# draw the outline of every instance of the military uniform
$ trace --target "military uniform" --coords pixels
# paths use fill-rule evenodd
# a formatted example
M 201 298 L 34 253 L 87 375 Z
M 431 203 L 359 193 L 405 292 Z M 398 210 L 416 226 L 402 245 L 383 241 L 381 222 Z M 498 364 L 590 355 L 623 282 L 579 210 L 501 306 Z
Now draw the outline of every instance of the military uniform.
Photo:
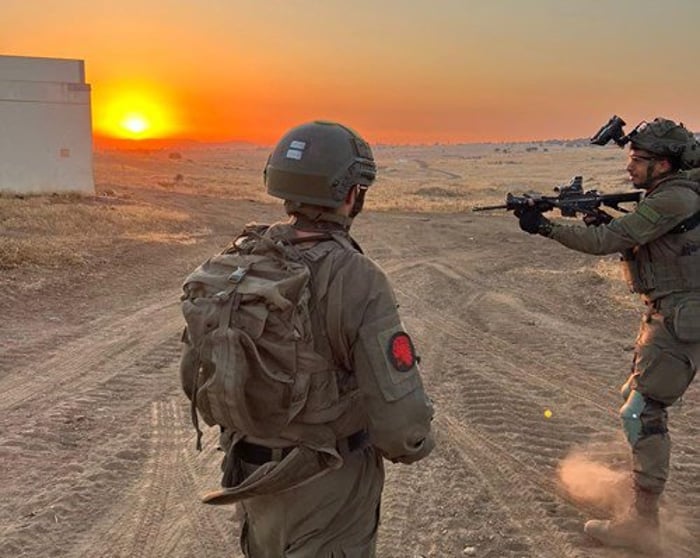
M 411 463 L 427 455 L 433 447 L 431 432 L 432 406 L 424 391 L 412 342 L 401 323 L 394 294 L 385 273 L 371 260 L 351 247 L 350 238 L 345 241 L 331 240 L 300 248 L 312 272 L 313 313 L 312 318 L 316 351 L 327 359 L 329 366 L 325 381 L 311 386 L 305 412 L 275 439 L 263 440 L 240 433 L 227 433 L 222 437 L 227 453 L 225 467 L 225 489 L 207 497 L 212 504 L 240 501 L 247 517 L 241 541 L 247 556 L 258 557 L 373 556 L 379 517 L 379 507 L 384 478 L 382 457 L 397 462 Z M 305 439 L 305 432 L 317 432 L 314 423 L 322 407 L 330 421 L 324 425 L 334 433 L 331 447 L 314 447 L 328 455 L 337 452 L 341 462 L 330 461 L 307 474 L 299 473 L 308 463 L 297 454 L 285 453 L 292 439 L 302 438 L 301 444 L 324 445 L 323 438 Z M 191 366 L 192 360 L 189 347 L 183 356 L 181 373 L 183 389 L 188 389 L 196 372 Z M 277 238 L 292 238 L 294 233 L 288 224 L 273 226 L 272 235 Z M 289 479 L 275 487 L 266 489 L 267 477 Z M 276 448 L 279 461 L 264 453 L 266 448 Z M 250 482 L 263 465 L 266 474 Z
M 634 389 L 644 397 L 640 431 L 632 446 L 633 453 L 635 485 L 653 493 L 661 493 L 668 477 L 670 448 L 666 409 L 681 397 L 695 376 L 700 359 L 700 226 L 685 232 L 673 229 L 700 210 L 700 170 L 675 174 L 659 182 L 633 212 L 613 220 L 608 224 L 592 227 L 571 226 L 553 223 L 548 236 L 570 248 L 592 254 L 622 253 L 624 270 L 631 290 L 640 294 L 647 307 L 637 339 L 632 374 L 621 390 L 626 400 Z
M 291 221 L 261 229 L 274 244 L 291 242 L 310 270 L 311 287 L 308 308 L 313 339 L 313 354 L 303 361 L 314 368 L 307 386 L 292 403 L 301 410 L 279 431 L 251 422 L 258 431 L 275 431 L 275 436 L 262 436 L 238 427 L 221 430 L 221 447 L 227 452 L 223 465 L 223 489 L 205 496 L 205 502 L 217 504 L 240 503 L 245 515 L 240 541 L 245 555 L 252 558 L 374 557 L 384 477 L 383 459 L 409 464 L 428 455 L 434 446 L 431 428 L 434 407 L 424 391 L 414 346 L 399 317 L 396 300 L 388 278 L 378 265 L 363 254 L 348 232 L 352 220 L 361 210 L 365 192 L 375 179 L 376 167 L 369 145 L 353 130 L 336 123 L 318 121 L 293 128 L 278 142 L 264 170 L 267 192 L 284 200 Z M 187 334 L 180 368 L 182 387 L 192 400 L 201 364 Z M 267 414 L 259 412 L 257 420 L 264 421 Z
M 529 233 L 547 236 L 572 249 L 591 254 L 621 253 L 624 272 L 631 291 L 639 294 L 647 307 L 636 342 L 632 372 L 621 389 L 624 402 L 620 409 L 623 430 L 632 449 L 634 486 L 633 500 L 626 512 L 608 520 L 591 519 L 585 523 L 584 532 L 605 545 L 627 547 L 646 552 L 660 553 L 659 501 L 669 474 L 670 442 L 667 425 L 667 408 L 680 398 L 694 378 L 700 360 L 700 196 L 700 144 L 692 133 L 681 124 L 659 117 L 650 122 L 642 121 L 629 134 L 623 135 L 624 121 L 615 115 L 590 141 L 598 146 L 613 140 L 620 147 L 630 144 L 626 170 L 633 185 L 647 192 L 635 211 L 614 219 L 603 212 L 588 214 L 584 219 L 589 228 L 549 222 L 534 206 L 516 210 L 520 228 Z

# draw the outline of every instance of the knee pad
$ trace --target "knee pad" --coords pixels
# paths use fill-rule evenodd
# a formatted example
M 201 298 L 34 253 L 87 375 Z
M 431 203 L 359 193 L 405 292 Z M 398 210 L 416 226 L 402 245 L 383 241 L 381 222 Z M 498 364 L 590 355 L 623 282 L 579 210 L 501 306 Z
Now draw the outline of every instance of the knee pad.
M 619 412 L 622 422 L 623 429 L 630 445 L 634 446 L 640 438 L 642 434 L 643 427 L 641 415 L 646 405 L 646 399 L 641 393 L 632 389 L 629 395 Z

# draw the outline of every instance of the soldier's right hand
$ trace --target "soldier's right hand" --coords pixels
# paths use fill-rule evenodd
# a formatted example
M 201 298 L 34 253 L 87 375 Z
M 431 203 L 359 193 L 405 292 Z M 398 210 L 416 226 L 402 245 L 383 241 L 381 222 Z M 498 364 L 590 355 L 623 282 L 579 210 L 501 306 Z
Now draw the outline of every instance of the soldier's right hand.
M 594 214 L 586 214 L 583 218 L 584 223 L 588 226 L 597 226 L 607 224 L 614 219 L 613 217 L 607 213 L 603 211 L 598 210 L 594 210 Z

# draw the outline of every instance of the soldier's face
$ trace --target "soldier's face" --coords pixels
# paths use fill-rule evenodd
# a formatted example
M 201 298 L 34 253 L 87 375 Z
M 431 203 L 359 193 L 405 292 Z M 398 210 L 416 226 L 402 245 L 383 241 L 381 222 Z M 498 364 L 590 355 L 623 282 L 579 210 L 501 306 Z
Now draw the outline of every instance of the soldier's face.
M 668 172 L 670 165 L 666 159 L 660 158 L 649 152 L 644 150 L 631 148 L 629 152 L 626 169 L 629 175 L 630 180 L 635 187 L 643 188 L 648 186 L 655 180 L 662 177 Z

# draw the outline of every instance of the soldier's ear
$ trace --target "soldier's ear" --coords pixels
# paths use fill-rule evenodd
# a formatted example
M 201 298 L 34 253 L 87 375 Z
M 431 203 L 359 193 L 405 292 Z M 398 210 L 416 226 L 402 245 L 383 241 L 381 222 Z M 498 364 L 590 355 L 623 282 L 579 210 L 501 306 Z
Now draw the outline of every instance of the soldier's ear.
M 657 159 L 657 164 L 659 164 L 661 172 L 664 173 L 671 171 L 673 168 L 673 166 L 670 160 L 666 158 L 661 158 Z

